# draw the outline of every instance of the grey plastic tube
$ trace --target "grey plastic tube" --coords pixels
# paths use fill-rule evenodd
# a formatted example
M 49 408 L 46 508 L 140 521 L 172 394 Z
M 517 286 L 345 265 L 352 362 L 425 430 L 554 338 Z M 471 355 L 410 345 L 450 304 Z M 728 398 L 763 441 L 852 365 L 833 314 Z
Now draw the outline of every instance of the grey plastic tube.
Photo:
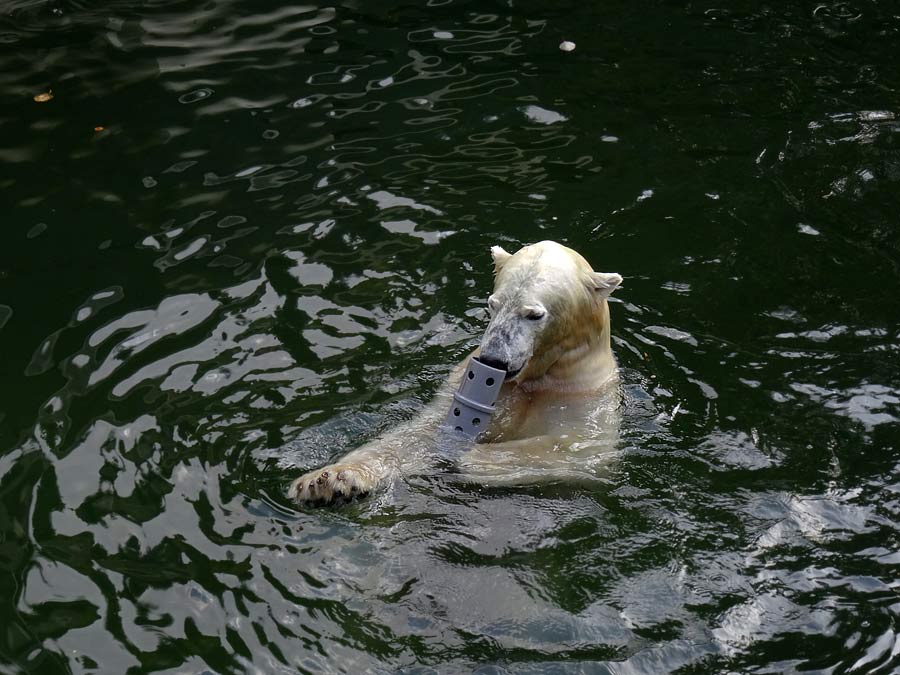
M 447 417 L 447 426 L 469 438 L 474 438 L 486 428 L 491 416 L 495 412 L 494 403 L 498 396 L 506 375 L 506 371 L 494 368 L 481 363 L 476 357 L 472 357 L 467 364 L 459 388 L 453 395 L 454 399 Z

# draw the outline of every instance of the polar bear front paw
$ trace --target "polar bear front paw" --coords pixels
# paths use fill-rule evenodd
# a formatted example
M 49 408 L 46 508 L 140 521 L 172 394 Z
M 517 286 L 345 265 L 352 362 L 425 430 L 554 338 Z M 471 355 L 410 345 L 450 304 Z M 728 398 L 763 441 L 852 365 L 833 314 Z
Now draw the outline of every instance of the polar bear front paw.
M 299 502 L 331 503 L 340 500 L 349 500 L 355 497 L 363 496 L 373 489 L 377 483 L 377 478 L 371 470 L 364 466 L 356 464 L 333 464 L 308 473 L 295 480 L 290 487 L 288 493 L 289 497 Z

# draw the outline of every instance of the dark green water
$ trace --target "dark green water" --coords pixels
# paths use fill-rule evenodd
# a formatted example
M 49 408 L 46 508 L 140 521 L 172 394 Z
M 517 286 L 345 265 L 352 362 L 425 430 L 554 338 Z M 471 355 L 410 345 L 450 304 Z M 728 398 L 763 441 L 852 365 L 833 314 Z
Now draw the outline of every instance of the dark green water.
M 572 672 L 576 673 L 893 673 L 900 669 L 900 428 L 900 236 L 900 7 L 894 2 L 349 2 L 323 7 L 277 1 L 6 0 L 0 8 L 0 373 L 0 673 Z M 336 509 L 296 509 L 284 496 L 290 480 L 416 412 L 481 334 L 491 279 L 490 244 L 516 245 L 545 238 L 566 242 L 599 268 L 627 278 L 610 310 L 626 396 L 620 458 L 594 484 L 488 488 L 435 473 L 398 482 L 367 501 Z

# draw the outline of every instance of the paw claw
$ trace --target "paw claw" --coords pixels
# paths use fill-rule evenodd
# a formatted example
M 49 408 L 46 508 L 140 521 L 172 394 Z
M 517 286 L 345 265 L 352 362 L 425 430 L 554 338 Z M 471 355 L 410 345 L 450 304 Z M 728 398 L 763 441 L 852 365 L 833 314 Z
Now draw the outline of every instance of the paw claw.
M 378 479 L 372 469 L 364 465 L 343 464 L 335 465 L 305 474 L 293 482 L 288 491 L 288 496 L 297 502 L 325 504 L 335 502 L 347 501 L 366 495 L 376 484 Z

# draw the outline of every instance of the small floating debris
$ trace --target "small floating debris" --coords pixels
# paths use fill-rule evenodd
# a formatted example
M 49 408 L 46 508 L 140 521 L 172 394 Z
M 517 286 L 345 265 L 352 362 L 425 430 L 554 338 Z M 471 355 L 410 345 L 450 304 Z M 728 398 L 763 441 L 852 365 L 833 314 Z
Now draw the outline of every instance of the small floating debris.
M 574 51 L 576 47 L 575 43 L 571 41 L 566 40 L 560 43 L 559 48 L 561 51 L 568 52 Z
M 535 105 L 529 105 L 520 109 L 529 120 L 536 123 L 548 125 L 560 122 L 567 121 L 567 117 L 555 111 L 546 109 Z
M 99 125 L 94 127 L 94 132 L 101 132 L 105 130 L 105 127 Z
M 821 234 L 819 230 L 809 225 L 802 223 L 798 223 L 798 231 L 803 234 L 813 236 L 818 236 Z
M 48 90 L 48 92 L 38 94 L 33 97 L 33 101 L 40 103 L 48 102 L 54 98 L 53 93 L 52 95 L 52 90 Z

